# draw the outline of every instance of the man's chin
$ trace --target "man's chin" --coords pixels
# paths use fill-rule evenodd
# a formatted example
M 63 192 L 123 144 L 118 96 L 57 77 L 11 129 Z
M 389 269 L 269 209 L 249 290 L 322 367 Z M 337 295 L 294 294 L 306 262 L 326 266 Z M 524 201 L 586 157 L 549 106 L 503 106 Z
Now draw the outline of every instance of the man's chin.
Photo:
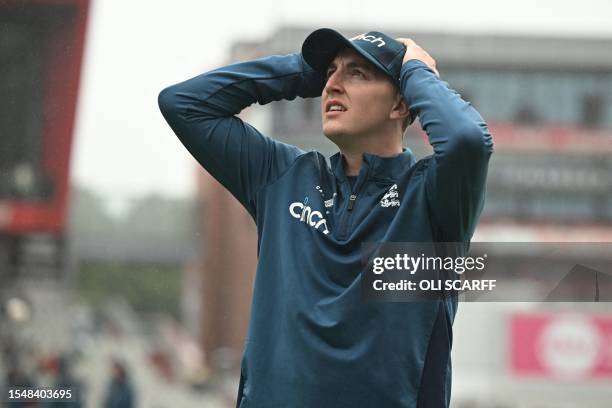
M 323 126 L 323 134 L 331 141 L 340 148 L 345 148 L 354 144 L 360 139 L 359 135 L 342 128 L 330 126 Z
M 337 124 L 330 124 L 326 126 L 324 125 L 322 129 L 324 135 L 328 138 L 333 141 L 339 139 L 350 137 L 350 132 L 340 126 L 337 126 Z

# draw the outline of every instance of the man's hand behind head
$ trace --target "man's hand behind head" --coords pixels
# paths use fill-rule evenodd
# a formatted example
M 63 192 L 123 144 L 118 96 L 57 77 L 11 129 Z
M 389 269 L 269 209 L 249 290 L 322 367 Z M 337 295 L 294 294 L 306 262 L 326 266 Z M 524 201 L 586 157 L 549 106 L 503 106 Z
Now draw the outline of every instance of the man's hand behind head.
M 419 60 L 425 63 L 428 67 L 432 69 L 438 77 L 440 77 L 439 73 L 436 68 L 436 63 L 434 59 L 422 48 L 412 40 L 408 38 L 396 38 L 396 40 L 406 46 L 406 51 L 402 63 L 405 63 L 410 60 L 415 59 Z

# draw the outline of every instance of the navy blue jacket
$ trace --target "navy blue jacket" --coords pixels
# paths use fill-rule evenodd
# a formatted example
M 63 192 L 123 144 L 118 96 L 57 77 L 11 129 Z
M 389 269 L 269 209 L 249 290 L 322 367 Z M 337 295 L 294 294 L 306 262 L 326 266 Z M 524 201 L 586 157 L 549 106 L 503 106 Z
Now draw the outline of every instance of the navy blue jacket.
M 487 165 L 493 146 L 488 128 L 479 113 L 419 60 L 408 60 L 401 69 L 401 90 L 413 114 L 418 116 L 435 153 L 418 161 L 408 149 L 393 158 L 364 154 L 362 168 L 352 189 L 344 173 L 342 155 L 331 156 L 331 168 L 319 152 L 307 151 L 270 139 L 235 115 L 253 103 L 265 104 L 277 100 L 321 96 L 324 80 L 305 63 L 300 53 L 283 56 L 273 56 L 223 67 L 162 90 L 159 96 L 160 109 L 177 136 L 199 163 L 235 196 L 255 219 L 258 233 L 258 259 L 249 329 L 245 344 L 238 407 L 352 407 L 447 407 L 450 399 L 452 326 L 457 307 L 456 296 L 437 302 L 402 303 L 364 302 L 361 297 L 360 246 L 362 242 L 469 242 L 483 206 Z

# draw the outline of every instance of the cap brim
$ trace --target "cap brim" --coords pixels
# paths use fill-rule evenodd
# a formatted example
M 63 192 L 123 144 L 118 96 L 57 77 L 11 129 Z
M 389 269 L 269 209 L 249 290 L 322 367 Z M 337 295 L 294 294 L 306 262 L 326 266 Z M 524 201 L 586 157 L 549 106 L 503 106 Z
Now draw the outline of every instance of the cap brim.
M 328 66 L 343 47 L 348 47 L 356 52 L 384 73 L 389 76 L 387 69 L 368 53 L 336 31 L 328 28 L 321 28 L 311 33 L 305 40 L 302 46 L 302 55 L 305 61 L 314 69 L 325 77 Z

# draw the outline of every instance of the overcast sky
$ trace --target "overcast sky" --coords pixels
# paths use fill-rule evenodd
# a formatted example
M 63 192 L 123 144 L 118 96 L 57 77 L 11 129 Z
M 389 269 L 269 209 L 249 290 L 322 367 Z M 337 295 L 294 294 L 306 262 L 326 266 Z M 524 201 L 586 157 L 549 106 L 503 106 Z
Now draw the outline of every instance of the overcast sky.
M 493 1 L 489 0 L 385 1 L 310 0 L 305 2 L 185 0 L 166 1 L 122 0 L 92 0 L 81 84 L 71 176 L 77 183 L 91 187 L 111 197 L 126 198 L 149 192 L 156 192 L 177 197 L 193 195 L 197 165 L 168 127 L 158 110 L 157 95 L 162 88 L 223 64 L 231 42 L 241 39 L 261 39 L 273 32 L 279 25 L 296 24 L 314 28 L 324 27 L 361 26 L 376 29 L 410 30 L 417 29 L 490 33 L 543 33 L 557 35 L 592 35 L 612 37 L 612 0 L 583 0 L 579 2 L 562 0 L 531 0 Z

